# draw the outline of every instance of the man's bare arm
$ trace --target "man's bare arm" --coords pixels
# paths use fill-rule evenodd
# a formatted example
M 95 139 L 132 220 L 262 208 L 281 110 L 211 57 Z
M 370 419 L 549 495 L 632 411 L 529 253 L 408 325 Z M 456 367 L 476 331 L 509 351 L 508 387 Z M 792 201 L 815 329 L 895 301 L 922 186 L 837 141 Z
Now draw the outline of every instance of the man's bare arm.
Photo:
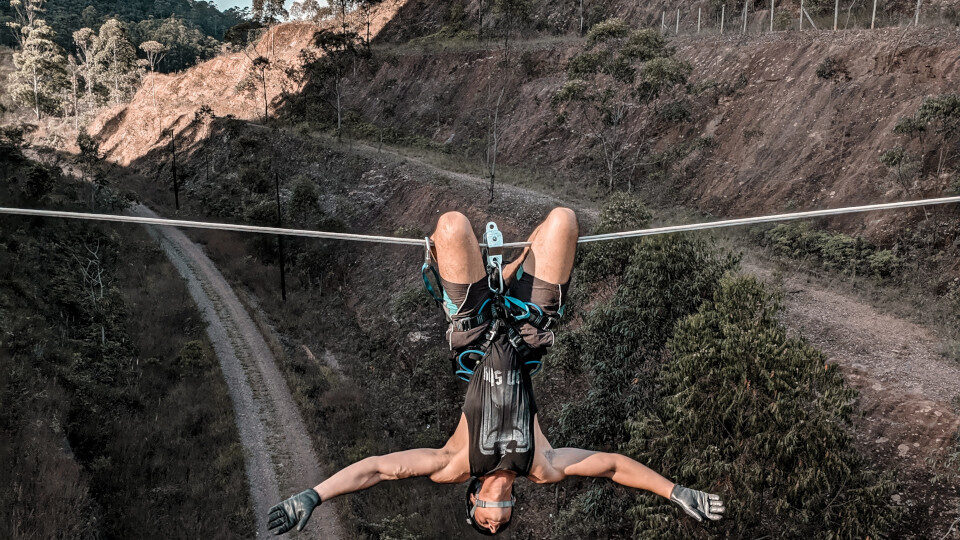
M 609 478 L 622 485 L 651 492 L 668 499 L 675 503 L 689 515 L 698 521 L 721 519 L 726 507 L 719 496 L 677 485 L 649 468 L 630 458 L 619 454 L 597 452 L 573 448 L 562 448 L 548 451 L 551 471 L 546 480 L 550 482 L 557 482 L 568 476 L 601 477 Z
M 560 448 L 551 451 L 550 462 L 556 476 L 550 481 L 558 481 L 568 476 L 597 477 L 609 478 L 615 482 L 632 488 L 641 489 L 655 493 L 665 498 L 669 498 L 675 484 L 642 464 L 628 457 L 618 454 L 600 452 L 571 448 Z
M 451 461 L 452 453 L 445 449 L 414 449 L 385 455 L 368 457 L 341 470 L 314 488 L 323 501 L 342 495 L 366 489 L 382 481 L 395 480 L 414 477 L 427 476 L 438 482 L 456 481 L 452 478 L 448 479 L 443 473 Z

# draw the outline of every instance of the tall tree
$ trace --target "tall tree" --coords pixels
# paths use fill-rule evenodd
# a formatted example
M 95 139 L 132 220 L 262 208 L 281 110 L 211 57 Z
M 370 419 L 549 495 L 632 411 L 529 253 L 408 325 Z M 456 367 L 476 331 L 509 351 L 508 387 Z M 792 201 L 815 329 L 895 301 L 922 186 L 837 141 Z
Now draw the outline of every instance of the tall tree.
M 505 48 L 509 46 L 509 41 L 514 30 L 529 19 L 531 9 L 530 0 L 494 0 L 494 9 L 501 15 L 500 24 Z
M 70 104 L 72 115 L 74 119 L 74 129 L 79 131 L 79 123 L 80 109 L 79 104 L 80 90 L 81 70 L 76 59 L 73 55 L 69 55 L 67 59 L 66 71 L 70 85 L 68 99 Z
M 328 0 L 329 5 L 340 22 L 341 32 L 346 32 L 348 27 L 347 19 L 347 15 L 353 11 L 357 4 L 357 0 Z
M 95 32 L 89 28 L 83 28 L 73 33 L 73 39 L 77 53 L 76 57 L 79 71 L 82 77 L 83 87 L 81 92 L 89 106 L 92 106 L 95 100 L 94 90 L 96 86 L 93 53 L 95 52 L 98 38 Z
M 357 3 L 359 13 L 362 19 L 363 29 L 365 36 L 365 43 L 368 49 L 371 45 L 371 28 L 372 20 L 376 6 L 382 3 L 383 0 L 359 0 Z
M 94 55 L 94 61 L 97 71 L 104 83 L 108 86 L 111 99 L 115 102 L 125 101 L 139 80 L 139 71 L 136 52 L 129 38 L 123 23 L 117 19 L 110 19 L 101 26 Z
M 152 19 L 139 22 L 132 33 L 135 42 L 155 41 L 163 45 L 167 49 L 163 58 L 159 60 L 153 70 L 167 72 L 184 69 L 213 56 L 217 53 L 219 45 L 218 41 L 204 34 L 181 18 L 175 17 L 170 17 L 163 19 Z
M 275 24 L 290 15 L 284 7 L 284 0 L 252 0 L 252 8 L 251 13 L 254 19 L 265 24 Z
M 169 49 L 163 44 L 156 41 L 147 41 L 140 44 L 140 49 L 147 55 L 147 61 L 150 71 L 155 72 L 157 64 L 162 61 Z
M 34 18 L 29 25 L 20 29 L 24 37 L 22 48 L 13 55 L 15 70 L 9 90 L 14 99 L 33 110 L 38 120 L 46 113 L 56 112 L 60 107 L 60 98 L 67 85 L 67 75 L 64 67 L 66 62 L 62 49 L 53 41 L 54 33 L 51 27 L 42 19 Z
M 250 69 L 247 75 L 238 85 L 238 89 L 245 92 L 250 95 L 257 96 L 262 98 L 264 110 L 263 117 L 265 123 L 269 117 L 269 98 L 267 86 L 268 75 L 270 71 L 274 69 L 273 63 L 267 58 L 263 56 L 259 56 L 251 59 Z
M 8 27 L 12 30 L 19 48 L 23 48 L 29 29 L 33 28 L 38 17 L 45 11 L 44 6 L 45 0 L 10 0 L 10 5 L 14 15 L 13 20 L 6 23 Z
M 326 100 L 334 111 L 336 116 L 338 138 L 342 137 L 343 115 L 345 107 L 345 88 L 344 81 L 347 73 L 361 52 L 359 48 L 359 36 L 353 31 L 338 32 L 324 29 L 316 33 L 314 37 L 314 43 L 324 54 L 309 64 L 309 70 L 313 75 L 312 80 L 316 81 L 320 88 L 320 93 Z

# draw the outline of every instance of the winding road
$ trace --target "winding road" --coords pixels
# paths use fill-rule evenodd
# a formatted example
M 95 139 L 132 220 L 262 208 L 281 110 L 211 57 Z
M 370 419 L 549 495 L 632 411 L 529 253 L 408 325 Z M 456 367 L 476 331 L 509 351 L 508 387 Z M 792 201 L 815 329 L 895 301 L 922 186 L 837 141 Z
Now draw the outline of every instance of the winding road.
M 246 470 L 257 529 L 257 537 L 268 537 L 266 513 L 270 507 L 289 495 L 315 485 L 323 480 L 320 464 L 305 424 L 269 347 L 260 331 L 227 281 L 200 247 L 175 228 L 147 226 L 148 232 L 156 240 L 187 283 L 189 291 L 208 324 L 207 332 L 219 361 L 232 401 L 241 442 L 244 449 Z M 301 536 L 329 539 L 345 538 L 344 532 L 332 504 L 319 506 Z M 143 206 L 136 206 L 129 212 L 139 216 L 158 217 L 155 213 Z

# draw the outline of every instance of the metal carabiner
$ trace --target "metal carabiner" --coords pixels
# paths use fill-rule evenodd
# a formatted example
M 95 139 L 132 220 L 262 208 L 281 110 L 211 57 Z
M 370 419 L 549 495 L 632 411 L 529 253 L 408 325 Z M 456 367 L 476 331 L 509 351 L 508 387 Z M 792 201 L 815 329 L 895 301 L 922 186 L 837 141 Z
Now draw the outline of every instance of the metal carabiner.
M 503 243 L 503 235 L 499 230 L 495 222 L 488 222 L 485 228 L 482 238 L 484 245 L 484 253 L 486 261 L 486 268 L 488 276 L 488 286 L 495 294 L 502 294 L 504 290 L 504 284 L 502 272 L 503 258 L 502 249 Z

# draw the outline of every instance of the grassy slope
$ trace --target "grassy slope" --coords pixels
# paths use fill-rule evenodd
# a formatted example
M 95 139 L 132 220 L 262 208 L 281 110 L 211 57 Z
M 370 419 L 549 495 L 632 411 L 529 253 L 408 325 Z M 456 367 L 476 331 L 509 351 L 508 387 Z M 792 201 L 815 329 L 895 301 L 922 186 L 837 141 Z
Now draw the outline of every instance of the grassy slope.
M 4 278 L 0 282 L 0 317 L 4 331 L 0 341 L 0 428 L 3 434 L 0 455 L 8 465 L 0 475 L 0 537 L 98 536 L 117 537 L 187 536 L 248 537 L 253 529 L 238 437 L 226 388 L 205 338 L 202 320 L 190 301 L 182 281 L 150 239 L 140 230 L 51 221 L 5 218 L 0 233 L 0 259 Z M 13 179 L 41 169 L 0 149 L 4 167 L 2 199 L 5 204 L 38 205 L 22 198 Z M 84 282 L 81 271 L 92 257 L 88 249 L 98 252 L 104 274 L 104 293 Z M 89 192 L 85 188 L 53 176 L 57 201 L 66 205 Z

